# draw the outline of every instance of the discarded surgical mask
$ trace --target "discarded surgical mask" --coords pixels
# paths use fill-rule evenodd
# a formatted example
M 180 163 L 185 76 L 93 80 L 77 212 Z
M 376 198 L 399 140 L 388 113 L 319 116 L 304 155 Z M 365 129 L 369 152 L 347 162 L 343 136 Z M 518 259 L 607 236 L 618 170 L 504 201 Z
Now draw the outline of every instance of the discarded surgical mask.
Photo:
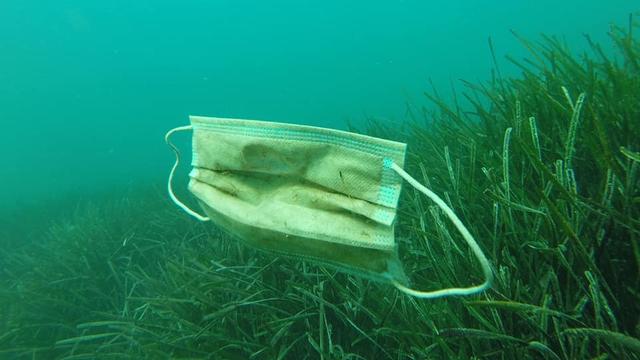
M 424 298 L 474 294 L 487 289 L 492 282 L 492 273 L 487 259 L 469 232 L 449 207 L 435 194 L 415 180 L 403 170 L 406 144 L 332 129 L 272 122 L 191 116 L 191 125 L 171 129 L 164 138 L 176 154 L 176 161 L 169 175 L 168 190 L 173 201 L 189 214 L 201 221 L 211 221 L 248 244 L 259 249 L 333 266 L 341 270 L 390 283 L 409 295 Z M 398 256 L 394 233 L 394 225 L 403 179 L 436 203 L 454 223 L 479 261 L 485 277 L 484 283 L 473 287 L 422 291 L 411 289 Z M 192 129 L 192 168 L 188 189 L 195 195 L 206 216 L 189 208 L 176 197 L 172 189 L 172 180 L 180 159 L 178 149 L 169 141 L 173 133 Z

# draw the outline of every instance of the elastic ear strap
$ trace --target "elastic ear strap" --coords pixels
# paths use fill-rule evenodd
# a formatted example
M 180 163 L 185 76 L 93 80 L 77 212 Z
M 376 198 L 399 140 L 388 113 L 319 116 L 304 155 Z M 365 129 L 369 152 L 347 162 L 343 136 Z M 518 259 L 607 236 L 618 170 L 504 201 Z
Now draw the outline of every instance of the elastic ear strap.
M 209 218 L 201 215 L 192 210 L 186 205 L 177 198 L 174 193 L 172 187 L 172 182 L 174 174 L 179 164 L 180 160 L 180 153 L 178 149 L 170 140 L 170 136 L 174 133 L 180 131 L 184 131 L 193 129 L 191 125 L 179 127 L 170 130 L 166 133 L 165 138 L 166 143 L 169 145 L 174 152 L 176 157 L 176 160 L 170 172 L 167 185 L 167 189 L 170 197 L 175 204 L 181 208 L 187 213 L 197 219 L 201 221 L 208 221 Z
M 396 164 L 392 162 L 392 168 L 405 180 L 436 203 L 445 213 L 450 219 L 468 244 L 481 265 L 484 274 L 485 280 L 482 284 L 475 286 L 464 288 L 450 288 L 434 291 L 427 291 L 429 292 L 415 290 L 404 286 L 395 281 L 391 282 L 401 291 L 410 295 L 421 298 L 436 298 L 450 296 L 470 295 L 481 292 L 489 288 L 493 280 L 493 274 L 489 262 L 471 234 L 456 215 L 441 198 L 417 181 Z

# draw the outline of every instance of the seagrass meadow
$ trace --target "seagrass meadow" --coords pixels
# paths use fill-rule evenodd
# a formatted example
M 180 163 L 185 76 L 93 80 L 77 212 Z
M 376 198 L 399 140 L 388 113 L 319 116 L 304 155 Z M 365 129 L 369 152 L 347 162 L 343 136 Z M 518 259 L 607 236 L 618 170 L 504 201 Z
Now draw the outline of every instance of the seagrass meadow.
M 518 77 L 502 77 L 497 65 L 491 82 L 479 84 L 469 83 L 450 102 L 431 90 L 423 107 L 410 106 L 402 128 L 371 120 L 364 133 L 409 143 L 408 171 L 442 197 L 468 226 L 492 262 L 496 279 L 490 290 L 477 296 L 426 301 L 404 296 L 389 285 L 372 282 L 309 263 L 256 252 L 206 224 L 196 223 L 175 209 L 160 186 L 150 186 L 105 194 L 90 201 L 52 204 L 3 220 L 0 256 L 0 358 L 15 359 L 127 359 L 533 359 L 640 359 L 640 42 L 637 38 L 638 27 L 631 18 L 628 26 L 610 29 L 610 43 L 605 47 L 587 40 L 590 50 L 575 57 L 560 40 L 549 36 L 535 41 L 520 39 L 530 53 L 526 60 L 509 59 L 522 70 Z M 424 289 L 481 282 L 478 266 L 445 216 L 424 197 L 406 186 L 401 200 L 396 232 L 402 261 L 415 286 Z M 34 217 L 53 220 L 26 233 L 19 229 Z

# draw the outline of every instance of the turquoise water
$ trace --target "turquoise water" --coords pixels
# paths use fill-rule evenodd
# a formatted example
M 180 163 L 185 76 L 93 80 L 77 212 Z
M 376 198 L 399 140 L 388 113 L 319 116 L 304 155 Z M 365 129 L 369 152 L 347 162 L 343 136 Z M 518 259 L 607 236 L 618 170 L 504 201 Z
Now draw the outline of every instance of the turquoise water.
M 2 122 L 0 208 L 4 212 L 74 194 L 87 197 L 114 186 L 131 186 L 162 181 L 174 159 L 162 140 L 167 129 L 187 123 L 187 114 L 263 119 L 344 128 L 347 121 L 357 123 L 369 116 L 400 122 L 407 103 L 423 104 L 422 91 L 430 89 L 429 78 L 444 95 L 459 78 L 484 81 L 490 76 L 492 66 L 487 40 L 492 37 L 503 74 L 516 71 L 504 59 L 505 53 L 521 58 L 525 51 L 510 33 L 510 29 L 535 40 L 541 32 L 561 36 L 578 52 L 584 45 L 583 32 L 603 40 L 610 23 L 626 24 L 628 14 L 639 9 L 632 1 L 523 1 L 501 2 L 458 1 L 450 2 L 405 1 L 182 1 L 22 1 L 4 0 L 0 5 L 0 116 Z

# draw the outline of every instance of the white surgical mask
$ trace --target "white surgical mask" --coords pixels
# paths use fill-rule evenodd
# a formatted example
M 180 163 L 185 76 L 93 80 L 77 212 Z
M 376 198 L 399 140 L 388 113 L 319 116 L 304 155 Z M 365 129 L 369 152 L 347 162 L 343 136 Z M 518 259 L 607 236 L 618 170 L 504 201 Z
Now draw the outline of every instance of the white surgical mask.
M 189 214 L 202 221 L 209 220 L 250 245 L 259 249 L 330 265 L 342 270 L 376 280 L 390 282 L 400 290 L 412 296 L 427 298 L 478 293 L 489 288 L 492 278 L 489 262 L 469 232 L 449 207 L 435 194 L 415 180 L 403 170 L 406 144 L 343 131 L 309 126 L 259 121 L 191 116 L 191 125 L 173 129 L 166 134 L 166 141 L 176 153 L 176 162 L 169 176 L 168 189 L 172 200 Z M 397 255 L 397 247 L 394 236 L 394 225 L 403 179 L 430 198 L 447 214 L 469 245 L 482 266 L 486 281 L 480 285 L 466 288 L 452 288 L 426 292 L 407 288 L 408 281 Z M 179 151 L 170 141 L 171 134 L 185 130 L 193 130 L 192 170 L 190 174 L 189 190 L 196 196 L 206 216 L 194 212 L 176 198 L 172 189 L 172 179 L 179 162 Z

